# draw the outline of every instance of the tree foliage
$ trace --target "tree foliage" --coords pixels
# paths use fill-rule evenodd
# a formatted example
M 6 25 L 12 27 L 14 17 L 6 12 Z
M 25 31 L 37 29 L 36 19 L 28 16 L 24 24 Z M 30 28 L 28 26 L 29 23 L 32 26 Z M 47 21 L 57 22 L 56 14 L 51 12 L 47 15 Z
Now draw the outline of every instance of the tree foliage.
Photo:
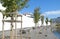
M 50 22 L 51 25 L 52 23 L 52 19 L 51 18 L 49 22 Z
M 47 25 L 48 23 L 48 19 L 47 17 L 45 21 L 46 23 Z
M 0 0 L 0 4 L 1 3 L 3 7 L 6 7 L 5 13 L 10 13 L 20 10 L 25 7 L 25 6 L 28 1 L 29 0 Z M 9 16 L 9 15 L 8 14 L 8 16 Z
M 33 16 L 34 14 L 34 23 L 38 23 L 39 19 L 40 19 L 40 15 L 39 8 L 35 8 L 34 12 Z
M 44 16 L 42 14 L 41 19 L 42 25 L 44 22 Z

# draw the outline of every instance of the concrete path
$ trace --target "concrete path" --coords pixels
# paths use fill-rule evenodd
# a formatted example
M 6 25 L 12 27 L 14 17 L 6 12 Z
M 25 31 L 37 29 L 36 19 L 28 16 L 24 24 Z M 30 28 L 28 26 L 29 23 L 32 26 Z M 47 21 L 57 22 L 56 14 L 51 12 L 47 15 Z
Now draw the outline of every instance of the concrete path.
M 58 39 L 53 33 L 52 31 L 51 33 L 51 27 L 41 26 L 43 27 L 38 27 L 35 29 L 29 28 L 30 30 L 30 32 L 27 31 L 28 30 L 27 28 L 26 33 L 21 35 L 23 36 L 23 39 Z M 20 29 L 17 29 L 17 33 L 18 39 L 20 39 L 20 35 L 21 37 L 20 33 Z M 10 33 L 9 32 L 11 31 L 5 31 L 5 36 L 11 36 L 9 35 Z M 0 36 L 2 33 L 3 32 L 0 32 Z M 0 37 L 1 39 L 1 35 Z M 29 37 L 30 38 L 28 38 L 28 37 Z M 7 39 L 8 39 L 8 38 L 7 37 Z
M 33 30 L 32 28 L 31 33 L 30 31 L 29 35 L 31 38 L 32 39 L 58 39 L 53 33 L 52 31 L 51 33 L 51 27 L 39 27 L 41 28 L 37 28 Z M 28 35 L 27 34 L 27 36 L 28 36 Z

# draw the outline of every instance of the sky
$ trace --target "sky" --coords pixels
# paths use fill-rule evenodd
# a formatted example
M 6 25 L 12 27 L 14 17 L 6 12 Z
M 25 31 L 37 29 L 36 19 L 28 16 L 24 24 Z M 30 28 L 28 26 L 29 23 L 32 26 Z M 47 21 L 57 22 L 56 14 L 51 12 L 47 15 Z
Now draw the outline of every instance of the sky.
M 30 1 L 26 4 L 30 6 L 27 8 L 26 7 L 19 12 L 22 13 L 29 13 L 27 12 L 32 13 L 33 13 L 35 8 L 38 7 L 40 7 L 40 13 L 42 13 L 45 17 L 46 19 L 46 17 L 51 18 L 53 18 L 60 17 L 60 0 L 28 0 Z
M 28 0 L 30 1 L 26 4 L 29 5 L 27 9 L 26 7 L 24 8 L 20 11 L 18 12 L 23 14 L 24 13 L 33 13 L 35 8 L 38 7 L 40 7 L 40 13 L 42 13 L 45 17 L 46 19 L 46 17 L 51 18 L 53 18 L 60 17 L 60 0 Z M 0 5 L 0 9 L 3 9 L 4 11 L 5 8 L 1 6 L 1 3 Z

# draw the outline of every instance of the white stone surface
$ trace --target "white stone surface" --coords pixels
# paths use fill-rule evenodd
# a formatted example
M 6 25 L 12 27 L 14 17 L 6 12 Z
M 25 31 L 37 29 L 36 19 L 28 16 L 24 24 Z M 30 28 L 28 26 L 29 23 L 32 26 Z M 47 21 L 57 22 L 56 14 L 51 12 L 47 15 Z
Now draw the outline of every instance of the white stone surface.
M 23 28 L 28 27 L 34 27 L 35 25 L 33 19 L 34 18 L 30 18 L 26 16 L 22 15 L 23 16 L 22 19 L 23 22 L 22 25 Z M 11 27 L 9 22 L 5 22 L 4 25 L 4 30 L 10 30 L 10 26 Z M 3 17 L 1 12 L 0 15 L 0 32 L 2 29 L 2 17 Z M 20 28 L 21 27 L 21 23 L 17 23 L 17 28 Z M 38 24 L 38 26 L 41 26 L 41 21 L 39 21 Z M 6 18 L 4 19 L 6 20 L 10 20 L 10 17 Z M 21 17 L 18 17 L 17 20 L 21 20 Z M 45 21 L 44 23 L 44 27 L 46 25 Z M 15 24 L 14 22 L 13 24 Z M 48 24 L 49 26 L 49 23 Z M 15 29 L 15 26 L 14 27 Z

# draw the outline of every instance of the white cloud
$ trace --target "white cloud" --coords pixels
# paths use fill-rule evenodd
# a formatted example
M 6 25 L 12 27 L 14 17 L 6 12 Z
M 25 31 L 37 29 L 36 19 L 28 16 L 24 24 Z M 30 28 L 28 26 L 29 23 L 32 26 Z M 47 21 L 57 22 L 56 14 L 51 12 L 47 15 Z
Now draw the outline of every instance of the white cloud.
M 49 15 L 55 15 L 60 14 L 60 10 L 56 11 L 58 10 L 54 11 L 49 11 L 44 13 L 44 14 Z
M 1 2 L 0 4 L 0 10 L 5 10 L 6 8 L 2 6 Z
M 41 14 L 41 16 L 44 15 L 42 16 L 47 16 L 45 14 Z
M 48 11 L 43 13 L 42 16 L 43 14 L 46 18 L 47 17 L 51 15 L 53 16 L 54 15 L 55 16 L 60 15 L 60 10 L 55 10 L 57 11 Z

